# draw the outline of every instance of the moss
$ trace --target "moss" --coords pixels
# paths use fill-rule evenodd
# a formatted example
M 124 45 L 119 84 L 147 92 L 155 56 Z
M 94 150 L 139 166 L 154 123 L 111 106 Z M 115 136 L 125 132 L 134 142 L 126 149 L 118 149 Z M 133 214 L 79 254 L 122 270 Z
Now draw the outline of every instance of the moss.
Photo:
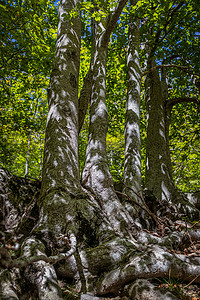
M 27 256 L 34 256 L 38 250 L 43 253 L 45 253 L 45 246 L 40 240 L 31 238 L 32 239 L 29 239 L 25 240 L 25 241 L 22 246 L 21 249 L 22 256 L 25 255 L 26 257 L 27 253 L 29 253 L 31 254 Z
M 90 265 L 89 267 L 91 272 L 94 273 L 98 274 L 102 272 L 112 270 L 113 266 L 116 268 L 120 265 L 125 263 L 124 258 L 127 257 L 127 254 L 121 255 L 120 259 L 119 257 L 119 262 L 111 255 L 113 252 L 114 242 L 116 242 L 116 247 L 121 245 L 125 247 L 124 242 L 125 241 L 118 238 L 112 236 L 113 232 L 111 232 L 110 238 L 109 242 L 106 242 L 92 249 L 87 249 L 87 260 Z

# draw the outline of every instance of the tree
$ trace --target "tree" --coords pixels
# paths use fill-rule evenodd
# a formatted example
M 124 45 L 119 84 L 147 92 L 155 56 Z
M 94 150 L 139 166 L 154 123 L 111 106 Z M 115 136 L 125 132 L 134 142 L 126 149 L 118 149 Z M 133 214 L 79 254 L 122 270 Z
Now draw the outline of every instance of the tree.
M 124 180 L 125 188 L 124 192 L 132 197 L 137 199 L 137 201 L 141 202 L 140 196 L 142 198 L 141 188 L 142 184 L 141 171 L 141 152 L 140 129 L 140 118 L 141 78 L 141 68 L 139 58 L 139 40 L 140 36 L 139 25 L 139 20 L 134 21 L 134 15 L 133 13 L 130 17 L 128 44 L 127 58 L 128 78 L 128 84 L 127 97 L 126 110 L 125 133 L 125 151 L 124 174 Z M 136 1 L 131 1 L 131 6 L 133 7 Z M 140 197 L 137 196 L 139 193 Z
M 157 199 L 170 201 L 174 203 L 178 203 L 183 202 L 185 208 L 187 203 L 184 203 L 184 195 L 180 193 L 175 186 L 173 180 L 169 144 L 169 132 L 171 108 L 175 103 L 190 102 L 194 102 L 198 103 L 198 98 L 192 97 L 175 97 L 174 94 L 171 100 L 168 94 L 168 86 L 166 74 L 166 67 L 171 67 L 169 66 L 161 65 L 161 74 L 159 74 L 159 67 L 156 65 L 155 56 L 159 42 L 167 38 L 168 32 L 173 31 L 174 18 L 177 22 L 177 17 L 181 21 L 183 17 L 188 18 L 188 11 L 185 11 L 186 7 L 190 10 L 190 4 L 185 6 L 185 2 L 181 2 L 176 5 L 171 7 L 167 16 L 162 22 L 163 26 L 154 32 L 154 23 L 149 29 L 152 35 L 151 39 L 148 42 L 148 55 L 147 66 L 148 70 L 146 78 L 146 89 L 147 121 L 147 128 L 146 165 L 146 173 L 145 180 L 147 189 L 153 193 L 157 198 Z M 177 57 L 184 56 L 183 51 L 179 49 Z M 185 68 L 177 63 L 176 67 L 183 69 Z M 192 210 L 189 206 L 187 210 Z M 176 57 L 175 54 L 172 58 Z M 171 65 L 172 68 L 175 65 Z
M 87 74 L 79 97 L 78 91 L 81 41 L 81 0 L 61 0 L 59 7 L 58 22 L 58 29 L 55 56 L 48 92 L 49 110 L 47 120 L 41 191 L 37 202 L 38 185 L 36 181 L 32 186 L 29 180 L 10 176 L 7 171 L 1 169 L 2 191 L 6 196 L 1 200 L 5 208 L 11 196 L 17 200 L 10 204 L 9 210 L 15 217 L 15 240 L 7 239 L 6 234 L 2 233 L 2 246 L 0 250 L 0 260 L 2 271 L 0 275 L 2 297 L 18 299 L 15 283 L 22 275 L 12 270 L 12 268 L 23 269 L 26 281 L 36 289 L 35 296 L 41 299 L 64 299 L 58 279 L 60 277 L 75 281 L 82 293 L 88 293 L 85 297 L 91 299 L 98 295 L 110 295 L 114 294 L 134 299 L 134 293 L 139 283 L 131 284 L 138 278 L 145 279 L 172 276 L 179 279 L 200 282 L 199 275 L 200 268 L 198 258 L 174 253 L 177 248 L 183 249 L 188 243 L 199 238 L 199 232 L 191 229 L 187 236 L 184 232 L 172 231 L 172 224 L 150 211 L 139 193 L 139 200 L 134 197 L 140 190 L 141 181 L 140 164 L 140 136 L 139 132 L 140 84 L 140 70 L 138 61 L 139 21 L 129 21 L 129 35 L 128 62 L 129 79 L 125 129 L 126 133 L 125 160 L 125 193 L 121 193 L 121 201 L 117 196 L 106 156 L 106 137 L 108 125 L 106 101 L 106 64 L 109 39 L 112 32 L 126 3 L 126 0 L 113 1 L 109 6 L 102 1 L 92 2 L 92 44 L 90 68 Z M 80 182 L 78 150 L 78 135 L 86 110 L 88 99 L 90 99 L 90 121 L 85 165 Z M 20 248 L 21 253 L 12 258 L 9 248 L 16 254 L 18 240 L 26 223 L 25 218 L 17 218 L 17 213 L 24 204 L 20 195 L 16 195 L 16 185 L 21 185 L 21 192 L 31 199 L 25 215 L 35 220 L 29 226 Z M 140 222 L 140 211 L 145 212 L 145 219 L 151 218 L 153 224 L 160 232 L 160 236 L 151 234 Z M 157 92 L 162 96 L 157 68 L 150 80 L 151 95 Z M 1 225 L 9 230 L 11 222 L 6 214 L 5 223 Z M 129 167 L 127 161 L 131 161 L 132 168 L 136 168 L 136 176 L 132 180 L 132 171 Z M 141 284 L 147 284 L 153 289 L 153 285 L 143 280 Z M 30 213 L 35 203 L 34 217 Z M 156 297 L 161 299 L 161 294 L 157 291 Z M 159 116 L 164 118 L 162 109 Z M 136 3 L 131 1 L 131 8 Z M 132 155 L 132 149 L 136 154 Z M 24 292 L 26 298 L 29 295 Z M 140 297 L 139 291 L 136 297 Z M 168 230 L 169 234 L 164 235 Z

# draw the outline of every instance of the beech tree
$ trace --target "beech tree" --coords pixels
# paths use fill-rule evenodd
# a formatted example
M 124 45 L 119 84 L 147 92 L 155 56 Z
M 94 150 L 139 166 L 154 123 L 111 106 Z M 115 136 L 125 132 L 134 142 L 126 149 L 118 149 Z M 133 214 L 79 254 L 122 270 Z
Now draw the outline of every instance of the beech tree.
M 179 299 L 170 293 L 156 290 L 150 279 L 170 276 L 185 281 L 200 283 L 200 272 L 199 257 L 188 257 L 183 250 L 194 241 L 199 240 L 200 232 L 192 227 L 186 233 L 178 230 L 163 212 L 159 215 L 147 205 L 151 201 L 158 206 L 163 199 L 168 200 L 163 209 L 172 209 L 168 202 L 175 203 L 173 193 L 167 193 L 170 188 L 165 179 L 171 180 L 170 159 L 168 151 L 168 136 L 163 104 L 165 95 L 154 60 L 154 55 L 148 56 L 146 86 L 148 122 L 147 167 L 152 173 L 147 186 L 151 194 L 141 192 L 141 148 L 139 124 L 141 73 L 139 53 L 140 20 L 133 18 L 136 1 L 130 1 L 129 38 L 127 53 L 128 80 L 125 131 L 125 150 L 124 187 L 123 191 L 116 191 L 106 155 L 106 138 L 108 126 L 108 116 L 106 104 L 106 66 L 108 46 L 111 35 L 127 0 L 114 1 L 108 4 L 101 1 L 93 2 L 91 31 L 92 41 L 90 67 L 80 92 L 79 90 L 81 35 L 81 0 L 61 0 L 58 15 L 58 28 L 54 62 L 48 90 L 48 115 L 47 119 L 41 190 L 38 182 L 32 182 L 28 179 L 13 177 L 3 168 L 0 173 L 2 184 L 2 204 L 5 208 L 2 214 L 3 222 L 0 227 L 7 229 L 5 233 L 1 232 L 3 245 L 0 249 L 0 267 L 1 299 L 16 299 L 33 297 L 41 299 L 67 299 L 60 280 L 75 281 L 76 288 L 81 294 L 81 299 L 97 299 L 102 296 L 110 297 L 118 296 L 123 299 Z M 85 165 L 80 179 L 78 148 L 78 134 L 81 129 L 89 100 L 90 102 L 90 121 Z M 199 216 L 196 208 L 190 204 L 191 217 Z M 6 237 L 13 227 L 15 231 L 14 239 Z M 175 217 L 179 217 L 179 206 L 176 205 L 177 213 Z M 20 191 L 16 191 L 16 185 L 20 185 Z M 163 85 L 166 80 L 163 73 Z M 29 203 L 27 207 L 24 198 Z
M 155 54 L 158 48 L 159 43 L 163 41 L 170 33 L 173 29 L 174 23 L 178 20 L 182 21 L 183 15 L 187 19 L 189 15 L 186 9 L 184 1 L 171 7 L 166 18 L 163 22 L 161 28 L 157 29 L 154 23 L 147 27 L 149 31 L 152 35 L 147 42 L 147 73 L 145 81 L 147 117 L 147 133 L 146 156 L 146 165 L 145 184 L 148 190 L 159 199 L 169 201 L 172 203 L 179 203 L 179 207 L 183 204 L 184 210 L 187 206 L 187 200 L 183 194 L 176 187 L 173 180 L 169 143 L 169 131 L 172 107 L 178 103 L 189 102 L 199 103 L 198 97 L 190 97 L 187 92 L 178 97 L 173 96 L 169 96 L 168 86 L 167 69 L 172 68 L 179 68 L 191 74 L 195 72 L 195 65 L 191 67 L 182 66 L 177 64 L 171 64 L 171 60 L 179 58 L 184 55 L 183 49 L 179 49 L 177 54 L 174 53 L 172 57 L 166 58 L 168 60 L 169 64 L 162 63 L 160 67 L 156 63 Z M 187 58 L 183 59 L 181 63 L 187 65 L 188 63 Z M 188 209 L 188 215 L 190 209 L 189 204 Z M 183 10 L 181 14 L 180 13 L 181 8 Z M 152 10 L 158 9 L 154 7 Z M 190 8 L 189 3 L 188 8 L 189 10 Z M 159 69 L 161 70 L 159 74 Z
M 125 133 L 125 151 L 124 174 L 124 181 L 125 187 L 124 192 L 140 202 L 142 201 L 137 195 L 142 195 L 141 190 L 142 190 L 141 167 L 141 152 L 140 129 L 140 115 L 141 81 L 141 69 L 139 56 L 140 36 L 139 24 L 139 20 L 134 21 L 134 14 L 130 15 L 128 43 L 127 57 L 128 79 L 127 97 L 126 108 Z M 131 6 L 133 7 L 136 1 L 131 1 Z

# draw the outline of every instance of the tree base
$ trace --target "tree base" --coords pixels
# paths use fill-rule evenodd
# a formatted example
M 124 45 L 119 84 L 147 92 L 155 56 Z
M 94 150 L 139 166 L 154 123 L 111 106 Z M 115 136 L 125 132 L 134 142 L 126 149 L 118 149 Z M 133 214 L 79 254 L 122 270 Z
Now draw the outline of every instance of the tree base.
M 82 211 L 82 221 L 78 223 L 76 234 L 70 234 L 60 236 L 56 243 L 52 242 L 52 248 L 48 246 L 44 236 L 39 237 L 36 224 L 39 214 L 37 202 L 34 197 L 39 191 L 39 183 L 12 176 L 5 170 L 1 170 L 1 202 L 7 208 L 2 215 L 1 248 L 0 256 L 1 270 L 1 299 L 28 299 L 30 294 L 37 299 L 66 299 L 66 293 L 59 281 L 76 282 L 77 293 L 68 293 L 69 299 L 78 299 L 82 292 L 81 299 L 99 299 L 106 297 L 120 299 L 159 299 L 178 299 L 168 293 L 162 294 L 161 290 L 156 289 L 148 280 L 158 278 L 176 278 L 183 281 L 200 283 L 200 254 L 197 248 L 186 255 L 186 249 L 193 247 L 200 238 L 200 232 L 198 222 L 190 228 L 183 221 L 176 223 L 171 220 L 170 225 L 162 223 L 162 228 L 156 232 L 154 228 L 159 225 L 153 220 L 150 231 L 141 226 L 137 226 L 129 230 L 133 224 L 125 231 L 118 234 L 109 223 L 108 218 L 99 210 L 95 209 L 97 222 L 92 232 L 84 227 L 84 221 L 92 216 L 87 216 L 86 211 Z M 87 194 L 84 201 L 94 209 L 94 199 Z M 166 216 L 157 216 L 159 222 Z M 30 219 L 32 223 L 26 223 Z M 84 233 L 86 238 L 81 237 Z

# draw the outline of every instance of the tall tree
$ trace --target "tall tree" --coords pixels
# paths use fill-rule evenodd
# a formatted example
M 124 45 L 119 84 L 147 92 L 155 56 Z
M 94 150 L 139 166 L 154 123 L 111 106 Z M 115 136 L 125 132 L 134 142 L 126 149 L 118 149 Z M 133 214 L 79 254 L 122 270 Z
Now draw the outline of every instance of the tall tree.
M 160 80 L 158 70 L 154 70 L 147 75 L 146 82 L 146 90 L 147 120 L 148 120 L 147 127 L 147 132 L 146 161 L 146 187 L 159 199 L 164 200 L 168 200 L 173 198 L 173 194 L 175 194 L 171 191 L 175 189 L 172 177 L 170 157 L 168 149 L 169 145 L 168 144 L 166 133 L 166 127 L 164 111 L 164 102 L 161 83 Z M 150 69 L 155 67 L 155 62 L 151 62 Z
M 78 9 L 80 2 L 76 0 L 70 1 L 64 0 L 60 2 L 58 19 L 59 17 L 55 57 L 48 93 L 49 111 L 47 119 L 44 158 L 44 164 L 42 176 L 42 185 L 40 201 L 43 208 L 40 218 L 39 232 L 41 232 L 50 249 L 52 242 L 56 243 L 56 238 L 67 232 L 72 240 L 74 237 L 76 223 L 74 222 L 77 193 L 80 193 L 81 188 L 79 178 L 78 149 L 78 88 L 80 57 L 81 37 L 81 26 L 80 13 Z M 38 275 L 42 282 L 34 281 L 37 286 L 40 299 L 61 299 L 61 291 L 59 287 L 56 283 L 56 274 L 52 267 L 44 263 L 37 263 L 35 268 L 39 271 L 41 265 L 46 272 L 42 275 Z M 38 250 L 38 240 L 32 241 L 32 245 L 34 242 Z M 75 15 L 72 19 L 68 16 L 73 12 Z M 30 240 L 27 240 L 24 244 L 29 245 Z M 41 247 L 41 252 L 44 253 Z
M 166 19 L 162 20 L 163 26 L 158 29 L 153 25 L 147 27 L 151 36 L 149 35 L 148 47 L 147 74 L 145 82 L 146 86 L 147 127 L 146 161 L 146 167 L 145 184 L 149 191 L 156 196 L 157 199 L 162 200 L 166 200 L 180 205 L 180 201 L 184 203 L 184 207 L 186 207 L 185 197 L 176 188 L 173 180 L 171 162 L 169 144 L 169 133 L 171 104 L 173 105 L 168 96 L 168 87 L 166 75 L 165 64 L 161 70 L 161 75 L 159 72 L 159 67 L 156 63 L 156 52 L 158 52 L 159 43 L 166 39 L 171 42 L 168 36 L 173 29 L 173 24 L 178 20 L 182 20 L 183 16 L 188 17 L 184 1 L 169 8 L 167 3 L 166 11 L 167 9 Z M 177 102 L 191 101 L 198 102 L 196 98 L 180 97 Z M 181 56 L 181 51 L 179 50 L 178 58 Z M 156 6 L 150 9 L 156 11 Z M 193 208 L 188 207 L 188 213 Z M 172 59 L 177 56 L 176 55 L 171 57 Z M 191 6 L 187 7 L 191 10 Z M 176 40 L 176 44 L 180 41 Z
M 139 20 L 134 20 L 134 14 L 132 13 L 129 18 L 129 26 L 128 47 L 127 58 L 128 82 L 126 108 L 125 133 L 125 154 L 124 171 L 124 175 L 125 193 L 129 195 L 133 198 L 140 202 L 141 202 L 142 193 L 141 192 L 142 188 L 141 171 L 141 152 L 140 129 L 140 108 L 141 86 L 141 69 L 140 64 L 139 53 L 140 39 Z M 131 1 L 131 10 L 134 5 L 136 1 Z
M 106 99 L 106 71 L 107 49 L 110 35 L 126 2 L 127 1 L 119 1 L 115 9 L 111 9 L 110 15 L 101 21 L 95 21 L 94 28 L 94 52 L 91 56 L 95 58 L 92 67 L 93 76 L 92 85 L 92 90 L 90 110 L 90 115 L 89 138 L 86 153 L 86 158 L 85 167 L 83 171 L 83 182 L 85 187 L 89 187 L 94 192 L 100 195 L 103 207 L 110 220 L 113 227 L 120 231 L 120 223 L 123 219 L 127 224 L 131 221 L 130 217 L 127 217 L 125 211 L 121 205 L 114 191 L 113 180 L 109 168 L 106 151 L 106 138 L 108 125 L 107 116 L 107 109 L 105 101 Z

